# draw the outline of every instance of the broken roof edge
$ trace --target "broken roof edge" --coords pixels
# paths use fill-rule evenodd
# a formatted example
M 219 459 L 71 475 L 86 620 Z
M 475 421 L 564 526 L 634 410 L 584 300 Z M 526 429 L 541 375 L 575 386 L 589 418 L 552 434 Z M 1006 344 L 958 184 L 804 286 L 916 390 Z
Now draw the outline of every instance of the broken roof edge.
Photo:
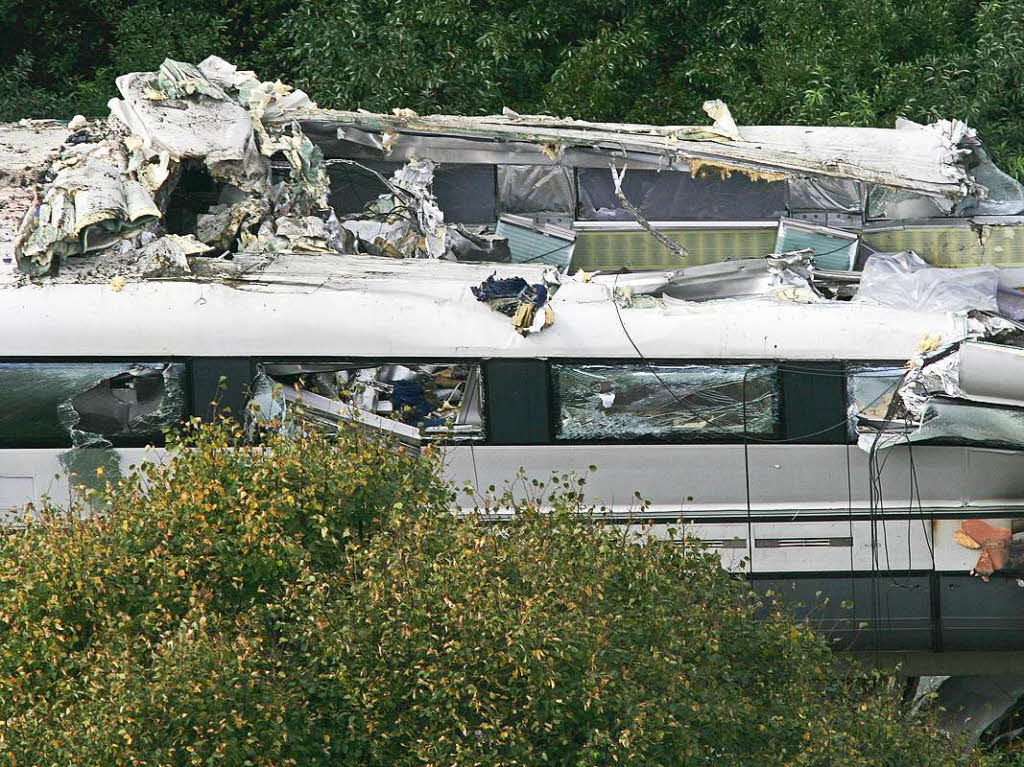
M 666 168 L 683 163 L 715 167 L 725 172 L 736 171 L 762 178 L 773 173 L 847 178 L 956 199 L 985 193 L 968 175 L 963 160 L 979 142 L 974 131 L 959 121 L 941 121 L 925 126 L 901 120 L 895 128 L 872 128 L 813 126 L 739 126 L 739 139 L 729 138 L 712 126 L 658 126 L 635 124 L 596 123 L 543 116 L 481 116 L 437 115 L 419 116 L 404 109 L 393 115 L 356 111 L 316 109 L 292 115 L 303 124 L 335 126 L 339 140 L 349 139 L 344 130 L 402 136 L 398 143 L 411 140 L 429 150 L 430 138 L 459 138 L 489 143 L 535 145 L 555 164 L 570 147 L 585 147 L 617 152 L 621 158 L 633 152 L 659 157 Z

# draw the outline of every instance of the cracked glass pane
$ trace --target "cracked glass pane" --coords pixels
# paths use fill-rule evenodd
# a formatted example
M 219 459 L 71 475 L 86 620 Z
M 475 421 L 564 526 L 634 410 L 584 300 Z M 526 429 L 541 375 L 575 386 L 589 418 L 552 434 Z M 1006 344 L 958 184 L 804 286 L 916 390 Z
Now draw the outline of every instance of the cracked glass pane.
M 771 438 L 779 432 L 779 378 L 776 366 L 732 365 L 578 365 L 556 364 L 552 366 L 558 411 L 557 440 L 617 439 L 741 439 L 745 435 Z
M 0 362 L 0 447 L 127 446 L 162 443 L 164 429 L 185 418 L 185 367 L 184 363 L 82 362 Z

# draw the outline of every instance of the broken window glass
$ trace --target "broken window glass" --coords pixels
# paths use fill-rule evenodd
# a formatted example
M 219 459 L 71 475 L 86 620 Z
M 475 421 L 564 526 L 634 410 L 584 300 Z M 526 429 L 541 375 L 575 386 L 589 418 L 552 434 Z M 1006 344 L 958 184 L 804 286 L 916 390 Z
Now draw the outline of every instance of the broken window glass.
M 132 446 L 161 443 L 164 429 L 185 418 L 186 371 L 184 363 L 70 362 L 0 362 L 0 448 L 32 447 Z
M 717 175 L 694 179 L 689 173 L 677 171 L 629 170 L 624 176 L 622 190 L 628 200 L 637 207 L 648 221 L 676 221 L 699 220 L 734 221 L 775 219 L 784 213 L 786 206 L 786 182 L 753 181 L 739 172 L 724 178 Z M 616 196 L 612 176 L 608 168 L 579 168 L 577 177 L 579 192 L 579 219 L 591 221 L 635 221 L 634 217 L 624 209 Z
M 482 411 L 482 393 L 479 365 L 456 363 L 364 365 L 356 363 L 326 362 L 291 364 L 264 364 L 257 377 L 251 406 L 261 423 L 272 423 L 286 429 L 309 428 L 331 431 L 344 422 L 356 424 L 372 432 L 392 434 L 401 441 L 413 444 L 436 440 L 454 441 L 483 439 L 485 435 Z
M 907 371 L 904 366 L 876 366 L 852 366 L 847 369 L 847 395 L 849 422 L 849 433 L 852 441 L 857 441 L 860 433 L 871 433 L 884 427 L 890 406 L 899 386 Z M 897 420 L 888 427 L 902 432 L 907 428 L 905 420 Z
M 778 369 L 774 366 L 736 365 L 584 365 L 556 364 L 552 367 L 558 415 L 555 438 L 564 440 L 618 439 L 711 439 L 734 438 L 739 441 L 744 435 L 766 437 L 777 435 L 780 426 Z

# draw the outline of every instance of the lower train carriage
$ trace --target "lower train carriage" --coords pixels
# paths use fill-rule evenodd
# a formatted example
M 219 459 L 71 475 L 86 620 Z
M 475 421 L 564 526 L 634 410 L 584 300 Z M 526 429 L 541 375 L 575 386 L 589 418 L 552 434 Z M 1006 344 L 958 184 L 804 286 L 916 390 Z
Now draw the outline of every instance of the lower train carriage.
M 810 614 L 838 645 L 873 649 L 1024 649 L 1024 594 L 1011 563 L 987 581 L 970 575 L 979 552 L 960 544 L 956 533 L 967 521 L 1014 529 L 1024 517 L 1024 476 L 1021 452 L 985 444 L 935 442 L 892 447 L 873 455 L 858 447 L 856 414 L 883 411 L 905 364 L 925 337 L 961 338 L 966 331 L 959 317 L 835 303 L 824 305 L 754 299 L 657 309 L 623 308 L 607 299 L 607 285 L 565 283 L 551 301 L 554 324 L 525 338 L 468 292 L 481 268 L 453 263 L 439 278 L 418 265 L 395 262 L 325 284 L 226 284 L 180 281 L 129 283 L 116 293 L 104 284 L 0 287 L 4 342 L 0 359 L 0 508 L 9 509 L 45 496 L 67 498 L 70 472 L 87 482 L 100 465 L 115 471 L 143 459 L 146 445 L 160 445 L 162 428 L 192 415 L 208 416 L 213 399 L 237 414 L 252 408 L 281 415 L 301 399 L 303 416 L 326 424 L 347 419 L 414 445 L 433 443 L 443 449 L 446 471 L 457 486 L 500 487 L 519 473 L 544 480 L 554 472 L 585 475 L 587 500 L 604 507 L 607 521 L 663 534 L 681 522 L 721 555 L 722 565 L 799 602 L 828 602 Z M 487 273 L 514 268 L 490 264 Z

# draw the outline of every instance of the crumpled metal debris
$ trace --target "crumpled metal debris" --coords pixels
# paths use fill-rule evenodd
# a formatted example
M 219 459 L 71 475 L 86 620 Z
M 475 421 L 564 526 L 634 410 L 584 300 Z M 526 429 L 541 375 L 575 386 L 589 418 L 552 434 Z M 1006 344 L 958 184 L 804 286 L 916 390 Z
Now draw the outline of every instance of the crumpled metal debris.
M 166 59 L 156 73 L 133 73 L 116 79 L 121 96 L 109 102 L 111 114 L 106 131 L 94 132 L 88 124 L 79 125 L 49 169 L 52 178 L 23 220 L 14 248 L 20 270 L 34 276 L 51 272 L 71 256 L 104 249 L 128 238 L 138 247 L 137 235 L 145 230 L 161 236 L 166 232 L 158 227 L 186 167 L 202 167 L 221 190 L 221 201 L 196 217 L 195 238 L 218 251 L 234 250 L 253 240 L 261 224 L 270 218 L 284 216 L 308 217 L 327 209 L 328 181 L 321 152 L 304 135 L 296 122 L 287 122 L 288 115 L 316 107 L 305 94 L 279 82 L 260 82 L 253 72 L 240 71 L 219 57 L 209 57 L 198 65 Z M 269 156 L 282 154 L 291 168 L 288 181 L 272 186 Z M 174 264 L 172 272 L 181 273 L 178 242 L 163 247 L 172 258 L 155 260 Z M 186 256 L 201 252 L 190 246 Z
M 443 258 L 447 248 L 447 232 L 443 214 L 432 192 L 432 185 L 435 165 L 432 161 L 414 159 L 394 172 L 390 180 L 385 180 L 377 174 L 389 189 L 389 193 L 381 195 L 362 216 L 344 221 L 342 225 L 356 236 L 359 250 L 373 255 L 420 258 Z
M 53 257 L 62 258 L 103 248 L 157 220 L 161 214 L 153 199 L 141 184 L 125 177 L 123 157 L 101 145 L 93 145 L 94 149 L 62 156 L 51 168 L 56 174 L 41 198 L 30 207 L 22 223 L 15 245 L 15 254 L 23 271 L 36 274 L 48 270 Z

